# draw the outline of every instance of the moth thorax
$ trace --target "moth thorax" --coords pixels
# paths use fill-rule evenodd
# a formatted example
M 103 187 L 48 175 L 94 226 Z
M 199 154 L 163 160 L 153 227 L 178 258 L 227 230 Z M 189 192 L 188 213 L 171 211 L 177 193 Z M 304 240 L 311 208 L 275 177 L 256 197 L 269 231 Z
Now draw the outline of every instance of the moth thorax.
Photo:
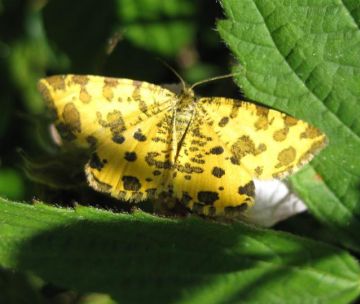
M 179 99 L 178 105 L 181 106 L 186 106 L 190 105 L 194 103 L 194 97 L 195 99 L 194 91 L 190 88 L 184 88 L 180 94 L 178 95 Z

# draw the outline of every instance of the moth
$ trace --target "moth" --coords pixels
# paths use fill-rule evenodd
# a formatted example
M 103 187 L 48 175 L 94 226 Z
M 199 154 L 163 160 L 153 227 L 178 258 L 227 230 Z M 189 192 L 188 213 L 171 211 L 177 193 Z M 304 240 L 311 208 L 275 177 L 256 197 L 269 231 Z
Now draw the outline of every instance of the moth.
M 316 128 L 305 122 L 278 111 L 240 100 L 221 97 L 196 97 L 193 90 L 194 86 L 186 86 L 184 81 L 181 93 L 177 94 L 163 87 L 142 81 L 85 75 L 58 75 L 39 80 L 38 86 L 40 93 L 55 116 L 55 125 L 64 140 L 80 147 L 91 149 L 92 153 L 85 167 L 86 176 L 90 186 L 96 190 L 107 193 L 116 198 L 134 203 L 149 199 L 161 199 L 164 195 L 172 197 L 195 213 L 210 216 L 236 216 L 254 204 L 255 192 L 253 178 L 264 179 L 282 178 L 311 160 L 316 153 L 326 145 L 326 136 Z

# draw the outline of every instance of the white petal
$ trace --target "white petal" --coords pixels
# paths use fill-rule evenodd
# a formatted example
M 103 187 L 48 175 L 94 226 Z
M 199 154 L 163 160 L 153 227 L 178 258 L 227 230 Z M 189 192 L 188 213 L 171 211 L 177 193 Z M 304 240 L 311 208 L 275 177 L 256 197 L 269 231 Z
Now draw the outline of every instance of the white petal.
M 270 180 L 266 181 L 254 180 L 255 186 L 255 206 L 247 212 L 245 221 L 264 227 L 270 227 L 274 225 L 278 222 L 286 219 L 308 209 L 301 199 L 296 196 L 293 192 L 291 192 L 288 186 L 285 182 L 278 180 Z

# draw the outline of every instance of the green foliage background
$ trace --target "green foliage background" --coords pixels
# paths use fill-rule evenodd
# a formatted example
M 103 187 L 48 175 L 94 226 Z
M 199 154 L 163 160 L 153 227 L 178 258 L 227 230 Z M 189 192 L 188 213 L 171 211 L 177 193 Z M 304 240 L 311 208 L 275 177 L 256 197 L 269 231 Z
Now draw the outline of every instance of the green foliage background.
M 44 303 L 51 300 L 60 303 L 274 303 L 347 303 L 357 300 L 360 291 L 359 242 L 360 129 L 359 110 L 360 84 L 360 3 L 356 0 L 261 1 L 255 0 L 192 1 L 188 0 L 150 0 L 74 1 L 66 0 L 40 1 L 2 0 L 0 7 L 0 209 L 0 303 Z M 117 213 L 119 203 L 91 191 L 81 184 L 80 160 L 71 155 L 61 155 L 49 139 L 45 110 L 36 89 L 36 81 L 43 76 L 58 73 L 96 74 L 145 80 L 154 83 L 172 83 L 177 79 L 158 59 L 168 62 L 190 83 L 229 72 L 232 65 L 238 74 L 235 80 L 246 97 L 308 121 L 325 131 L 329 138 L 329 147 L 309 166 L 291 178 L 292 186 L 307 202 L 310 212 L 286 221 L 272 230 L 264 230 L 237 222 L 224 224 L 198 218 L 176 219 L 155 217 L 143 212 Z M 240 90 L 229 79 L 198 88 L 201 95 L 241 98 Z M 29 205 L 34 197 L 53 206 L 41 204 Z M 73 207 L 73 201 L 82 205 Z

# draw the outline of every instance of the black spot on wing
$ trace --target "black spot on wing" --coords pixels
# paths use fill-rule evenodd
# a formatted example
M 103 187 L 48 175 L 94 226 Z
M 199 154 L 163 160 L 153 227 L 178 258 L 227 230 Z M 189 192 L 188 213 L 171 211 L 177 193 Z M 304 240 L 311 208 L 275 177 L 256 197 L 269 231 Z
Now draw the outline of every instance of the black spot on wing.
M 137 191 L 141 188 L 141 184 L 137 178 L 133 176 L 122 176 L 123 186 L 125 190 L 133 191 Z
M 135 161 L 137 158 L 137 156 L 135 152 L 125 152 L 124 159 L 130 162 L 131 162 Z
M 92 153 L 89 163 L 89 166 L 94 169 L 96 169 L 100 171 L 104 166 L 107 162 L 107 160 L 103 160 L 103 162 L 99 157 L 97 153 Z
M 242 195 L 249 195 L 247 196 L 254 197 L 255 195 L 255 187 L 253 181 L 250 181 L 250 182 L 243 186 L 240 186 L 238 189 L 238 193 Z
M 157 152 L 147 152 L 149 153 L 145 156 L 145 160 L 149 166 L 154 166 L 159 169 L 167 169 L 171 167 L 172 165 L 170 161 L 168 160 L 163 161 L 155 159 L 161 155 L 161 154 Z M 168 158 L 168 156 L 165 157 Z
M 218 125 L 221 127 L 227 126 L 226 125 L 229 121 L 229 117 L 224 117 L 219 121 Z
M 210 149 L 210 153 L 213 154 L 218 155 L 223 153 L 224 151 L 224 149 L 220 146 L 216 146 Z
M 219 195 L 217 192 L 209 191 L 199 191 L 197 195 L 198 201 L 207 204 L 212 204 L 217 200 L 219 199 Z
M 154 176 L 157 176 L 161 174 L 161 171 L 157 170 L 154 170 L 153 173 Z
M 114 134 L 112 138 L 112 141 L 118 144 L 122 144 L 125 140 L 124 136 L 123 136 L 119 134 Z
M 233 156 L 230 158 L 231 163 L 234 165 L 239 165 L 240 163 L 237 157 Z
M 139 130 L 135 132 L 133 136 L 134 138 L 135 139 L 141 142 L 142 142 L 146 141 L 147 137 L 143 134 L 142 134 L 140 130 Z
M 196 163 L 200 164 L 204 164 L 205 162 L 205 160 L 193 157 L 193 158 L 190 159 L 190 161 Z
M 192 167 L 190 163 L 185 163 L 185 165 L 180 164 L 176 164 L 176 169 L 180 172 L 189 174 L 196 173 L 202 173 L 204 171 L 201 167 L 193 166 Z
M 222 168 L 218 167 L 214 167 L 212 171 L 212 175 L 218 178 L 221 178 L 225 173 L 225 172 Z
M 244 212 L 247 208 L 248 206 L 246 202 L 236 206 L 228 206 L 224 208 L 224 211 L 225 215 L 231 216 L 235 216 L 240 214 Z

